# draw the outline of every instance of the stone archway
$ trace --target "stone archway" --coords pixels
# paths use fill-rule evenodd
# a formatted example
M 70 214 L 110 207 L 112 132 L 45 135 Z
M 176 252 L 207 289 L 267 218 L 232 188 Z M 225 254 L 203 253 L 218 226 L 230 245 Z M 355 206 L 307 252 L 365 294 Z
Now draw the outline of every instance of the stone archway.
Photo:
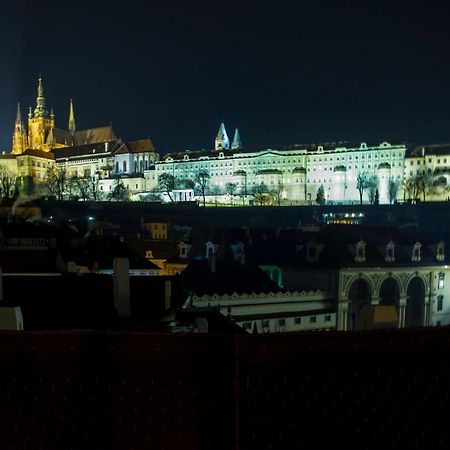
M 379 292 L 380 305 L 390 306 L 394 306 L 398 309 L 400 301 L 400 288 L 398 282 L 393 277 L 387 277 L 381 284 Z
M 349 289 L 348 294 L 349 305 L 348 307 L 347 330 L 351 331 L 365 329 L 364 325 L 362 321 L 364 309 L 368 307 L 371 303 L 372 294 L 370 285 L 364 278 L 359 278 L 354 280 Z
M 405 318 L 405 327 L 418 327 L 424 325 L 425 307 L 425 286 L 423 281 L 420 277 L 416 276 L 409 282 L 407 289 L 407 296 Z

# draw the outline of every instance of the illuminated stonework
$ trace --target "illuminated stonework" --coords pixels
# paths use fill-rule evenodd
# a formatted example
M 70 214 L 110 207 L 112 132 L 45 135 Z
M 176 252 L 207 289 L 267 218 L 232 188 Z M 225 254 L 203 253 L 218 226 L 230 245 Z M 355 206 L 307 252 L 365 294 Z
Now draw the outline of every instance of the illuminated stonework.
M 148 189 L 156 187 L 159 176 L 166 172 L 179 180 L 194 179 L 198 171 L 206 171 L 209 175 L 208 194 L 210 198 L 219 197 L 226 202 L 227 196 L 227 184 L 231 183 L 236 185 L 236 203 L 246 204 L 260 186 L 264 186 L 266 199 L 271 202 L 265 204 L 310 204 L 315 202 L 318 189 L 323 185 L 326 203 L 359 203 L 358 176 L 363 176 L 374 183 L 373 194 L 377 189 L 380 203 L 392 203 L 398 196 L 403 181 L 404 163 L 406 148 L 404 144 L 394 144 L 387 142 L 369 145 L 363 142 L 358 144 L 298 145 L 287 148 L 265 149 L 250 151 L 243 149 L 172 153 L 166 155 L 156 164 L 154 173 L 149 173 Z M 369 188 L 363 190 L 363 203 L 370 203 Z M 394 183 L 397 187 L 394 199 L 388 187 Z

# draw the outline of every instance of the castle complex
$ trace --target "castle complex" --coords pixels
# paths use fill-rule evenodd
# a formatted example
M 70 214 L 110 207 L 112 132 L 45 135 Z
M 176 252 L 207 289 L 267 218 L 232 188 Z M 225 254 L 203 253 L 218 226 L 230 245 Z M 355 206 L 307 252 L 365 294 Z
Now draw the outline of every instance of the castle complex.
M 391 141 L 375 142 L 345 142 L 256 149 L 244 148 L 237 128 L 231 144 L 224 123 L 220 124 L 213 149 L 208 151 L 185 151 L 166 154 L 160 158 L 150 139 L 126 143 L 117 137 L 111 126 L 77 131 L 73 101 L 69 102 L 69 116 L 67 129 L 56 128 L 54 110 L 47 110 L 42 78 L 39 77 L 35 109 L 29 109 L 27 128 L 23 122 L 19 104 L 13 132 L 11 153 L 0 157 L 0 164 L 21 177 L 31 177 L 34 183 L 45 183 L 46 170 L 54 164 L 65 169 L 69 177 L 83 178 L 96 177 L 104 194 L 110 192 L 115 181 L 120 178 L 135 199 L 144 194 L 159 192 L 163 200 L 190 201 L 199 199 L 195 181 L 200 173 L 206 181 L 202 194 L 208 202 L 251 204 L 276 204 L 280 205 L 309 204 L 319 201 L 330 203 L 389 203 L 412 196 L 407 180 L 422 177 L 428 193 L 437 198 L 447 198 L 448 187 L 447 152 L 450 164 L 450 149 L 445 146 L 429 146 L 408 150 L 404 143 Z M 161 176 L 172 181 L 170 192 L 161 188 Z M 415 192 L 414 197 L 419 198 L 419 192 Z

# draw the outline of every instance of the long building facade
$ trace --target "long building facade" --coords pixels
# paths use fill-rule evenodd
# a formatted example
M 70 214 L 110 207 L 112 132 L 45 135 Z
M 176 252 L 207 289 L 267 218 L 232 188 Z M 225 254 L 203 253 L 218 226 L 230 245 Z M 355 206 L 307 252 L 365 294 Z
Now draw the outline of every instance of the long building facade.
M 38 83 L 36 106 L 29 111 L 27 128 L 22 120 L 19 105 L 14 127 L 11 152 L 0 157 L 0 165 L 21 177 L 28 176 L 37 184 L 44 184 L 48 168 L 55 165 L 66 170 L 68 178 L 96 178 L 103 192 L 110 193 L 117 179 L 121 180 L 134 199 L 150 198 L 165 201 L 204 201 L 210 203 L 277 205 L 364 203 L 388 204 L 396 201 L 435 200 L 447 200 L 450 194 L 450 145 L 437 145 L 408 149 L 405 143 L 387 140 L 380 142 L 345 142 L 252 149 L 244 147 L 237 128 L 231 141 L 222 122 L 211 150 L 174 152 L 159 156 L 150 138 L 126 143 L 117 137 L 111 126 L 81 130 L 76 129 L 74 106 L 70 99 L 67 131 L 56 127 L 53 110 L 48 111 L 41 76 Z M 171 180 L 170 192 L 160 181 L 165 178 Z
M 197 174 L 202 172 L 208 175 L 207 195 L 214 196 L 231 197 L 230 190 L 234 191 L 231 195 L 246 198 L 264 195 L 274 203 L 287 204 L 311 203 L 316 201 L 319 189 L 323 189 L 324 201 L 334 203 L 359 202 L 358 176 L 361 182 L 372 180 L 378 193 L 380 203 L 391 203 L 396 199 L 403 181 L 406 146 L 400 143 L 385 142 L 377 144 L 368 144 L 364 142 L 357 144 L 336 144 L 297 146 L 286 148 L 248 150 L 239 148 L 231 149 L 222 148 L 210 151 L 170 153 L 166 155 L 156 164 L 153 173 L 148 173 L 149 189 L 156 188 L 162 174 L 169 174 L 181 183 L 184 180 L 195 180 Z M 368 202 L 368 188 L 362 188 L 363 201 Z

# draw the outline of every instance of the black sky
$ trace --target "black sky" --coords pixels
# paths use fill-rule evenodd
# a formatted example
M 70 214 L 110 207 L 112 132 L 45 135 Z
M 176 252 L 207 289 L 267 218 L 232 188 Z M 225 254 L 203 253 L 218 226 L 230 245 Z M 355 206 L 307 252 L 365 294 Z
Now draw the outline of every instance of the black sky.
M 0 0 L 0 147 L 9 149 L 17 99 L 21 101 L 23 115 L 35 100 L 37 75 L 43 73 L 47 105 L 54 107 L 58 127 L 66 127 L 69 97 L 74 99 L 78 129 L 112 124 L 117 133 L 126 140 L 151 137 L 160 151 L 211 148 L 220 121 L 225 120 L 229 135 L 237 125 L 245 145 L 252 147 L 343 140 L 402 139 L 418 143 L 450 142 L 450 24 L 448 8 L 433 2 L 420 4 L 380 1 L 280 1 L 267 3 L 260 1 L 195 2 L 168 0 L 106 2 L 94 0 L 87 2 Z

